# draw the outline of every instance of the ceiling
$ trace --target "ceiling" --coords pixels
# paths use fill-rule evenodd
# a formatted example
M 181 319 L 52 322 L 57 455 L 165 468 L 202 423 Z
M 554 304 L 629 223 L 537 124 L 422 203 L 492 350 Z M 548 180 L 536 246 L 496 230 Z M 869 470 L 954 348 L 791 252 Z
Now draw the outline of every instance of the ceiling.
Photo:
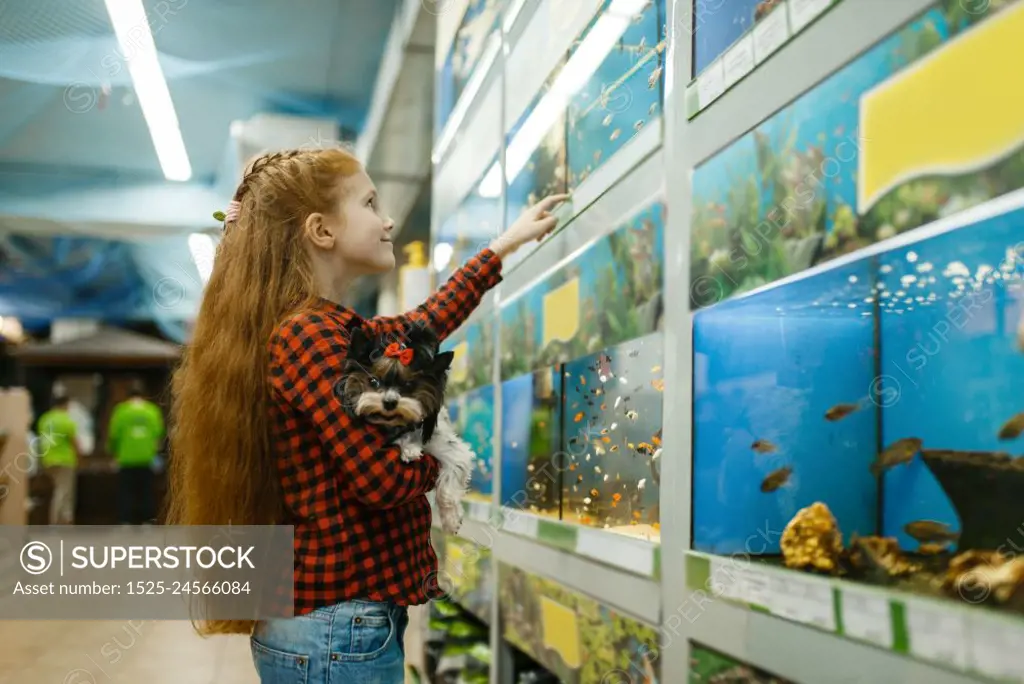
M 184 284 L 186 304 L 197 301 L 201 288 L 185 283 L 195 275 L 186 240 L 191 233 L 217 230 L 211 214 L 229 199 L 238 175 L 238 151 L 231 138 L 232 123 L 265 114 L 303 117 L 338 125 L 324 137 L 354 139 L 364 127 L 384 49 L 401 0 L 142 0 L 194 174 L 189 182 L 165 181 L 127 69 L 132 50 L 123 51 L 115 37 L 103 0 L 0 0 L 0 267 L 0 314 L 41 318 L 75 315 L 101 315 L 122 306 L 128 319 L 146 315 L 146 302 L 139 303 L 139 286 L 123 304 L 114 291 L 97 310 L 94 292 L 112 278 L 104 265 L 130 271 L 121 281 L 141 281 L 143 290 L 172 273 Z M 149 316 L 186 316 L 188 306 L 175 312 L 149 304 Z M 46 267 L 31 263 L 39 253 L 45 255 Z M 82 311 L 73 302 L 92 296 Z M 21 278 L 21 267 L 33 277 Z

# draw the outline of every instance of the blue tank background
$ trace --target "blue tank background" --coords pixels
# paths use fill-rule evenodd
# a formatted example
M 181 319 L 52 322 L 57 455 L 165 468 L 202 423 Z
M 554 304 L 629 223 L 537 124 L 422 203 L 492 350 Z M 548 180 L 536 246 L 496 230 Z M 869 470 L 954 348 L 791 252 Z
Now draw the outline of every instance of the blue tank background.
M 449 403 L 449 413 L 456 430 L 476 454 L 476 462 L 473 470 L 469 487 L 470 491 L 489 496 L 493 490 L 493 421 L 495 398 L 494 385 L 487 385 L 468 392 Z
M 1024 312 L 1021 278 L 1024 273 L 1024 210 L 1019 209 L 886 254 L 881 263 L 893 269 L 882 277 L 891 289 L 906 275 L 919 279 L 904 290 L 915 298 L 935 293 L 938 305 L 914 307 L 898 315 L 888 310 L 881 317 L 881 368 L 892 402 L 883 409 L 883 442 L 887 444 L 904 437 L 920 437 L 926 449 L 1007 451 L 1018 456 L 1022 448 L 1020 441 L 1004 443 L 996 437 L 1003 423 L 1024 409 L 1021 381 L 1024 377 L 1024 354 L 1016 347 L 1016 327 Z M 885 477 L 883 534 L 896 537 L 906 549 L 917 544 L 901 530 L 906 523 L 920 519 L 939 520 L 959 530 L 958 516 L 934 476 L 919 458 L 911 464 L 892 469 Z M 951 298 L 957 287 L 953 279 L 964 276 L 943 273 L 951 262 L 961 262 L 971 274 L 963 283 L 967 294 Z M 977 278 L 980 266 L 987 266 L 1003 275 Z M 936 282 L 918 287 L 929 274 Z M 922 274 L 921 265 L 934 266 Z M 981 287 L 974 291 L 972 281 Z
M 533 374 L 526 374 L 503 382 L 501 386 L 502 397 L 501 406 L 502 419 L 501 498 L 502 505 L 509 505 L 512 496 L 526 488 L 531 426 L 531 418 L 533 407 Z
M 754 10 L 761 0 L 692 0 L 692 14 L 685 15 L 685 19 L 690 21 L 692 25 L 680 26 L 678 30 L 693 31 L 693 62 L 696 76 L 721 55 L 737 40 L 753 26 Z
M 872 405 L 837 422 L 825 421 L 824 414 L 834 405 L 866 400 L 874 374 L 873 320 L 863 300 L 870 295 L 869 264 L 862 262 L 699 312 L 694 316 L 694 406 L 693 523 L 694 549 L 717 553 L 778 553 L 782 529 L 799 509 L 821 499 L 828 503 L 844 534 L 872 534 L 876 527 L 877 485 L 869 470 L 876 453 L 877 427 Z M 761 493 L 760 484 L 770 472 L 787 465 L 795 468 L 789 484 L 774 493 Z M 756 439 L 767 439 L 778 447 L 778 453 L 759 455 L 750 448 Z M 747 544 L 752 536 L 769 539 L 768 546 Z

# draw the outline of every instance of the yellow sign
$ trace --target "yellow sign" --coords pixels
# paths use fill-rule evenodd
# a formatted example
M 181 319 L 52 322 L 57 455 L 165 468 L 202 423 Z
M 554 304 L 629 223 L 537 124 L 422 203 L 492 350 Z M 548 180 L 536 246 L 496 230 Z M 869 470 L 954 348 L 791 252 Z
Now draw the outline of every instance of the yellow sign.
M 456 345 L 452 350 L 454 354 L 450 370 L 450 379 L 455 382 L 465 382 L 468 378 L 469 371 L 468 364 L 468 342 L 464 341 Z
M 553 340 L 565 341 L 571 340 L 576 334 L 579 328 L 579 281 L 577 277 L 558 288 L 544 295 L 543 306 L 543 346 L 547 346 Z
M 909 181 L 932 175 L 954 176 L 990 167 L 1024 144 L 1024 93 L 1016 73 L 1024 62 L 1024 2 L 1006 8 L 863 95 L 860 102 L 860 133 L 863 143 L 859 162 L 858 211 L 862 214 L 893 189 Z
M 577 617 L 575 611 L 545 596 L 541 596 L 542 621 L 544 645 L 558 653 L 571 669 L 578 669 L 582 664 Z

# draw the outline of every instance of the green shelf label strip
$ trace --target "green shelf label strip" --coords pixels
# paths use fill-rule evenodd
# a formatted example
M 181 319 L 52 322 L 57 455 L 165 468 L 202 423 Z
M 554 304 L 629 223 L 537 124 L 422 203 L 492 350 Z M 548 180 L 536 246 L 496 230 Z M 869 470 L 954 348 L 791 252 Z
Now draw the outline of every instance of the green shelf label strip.
M 979 607 L 974 608 L 940 600 L 916 597 L 909 594 L 819 577 L 727 557 L 716 557 L 690 551 L 686 559 L 687 586 L 692 590 L 764 613 L 816 628 L 970 675 L 979 675 L 999 681 L 1020 682 L 1024 677 L 1024 621 Z
M 742 36 L 701 72 L 686 88 L 684 97 L 687 115 L 690 120 L 751 73 L 774 53 L 841 0 L 783 0 L 774 9 L 754 23 L 753 28 Z

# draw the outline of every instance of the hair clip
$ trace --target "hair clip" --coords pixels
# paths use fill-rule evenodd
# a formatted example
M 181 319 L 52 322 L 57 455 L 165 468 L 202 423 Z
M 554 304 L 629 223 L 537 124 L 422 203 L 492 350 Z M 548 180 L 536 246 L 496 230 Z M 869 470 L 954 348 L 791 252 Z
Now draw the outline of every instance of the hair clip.
M 213 216 L 217 221 L 227 224 L 225 223 L 236 221 L 238 217 L 240 209 L 240 202 L 236 201 L 231 201 L 229 204 L 226 212 L 220 211 L 213 212 Z
M 413 349 L 403 347 L 396 342 L 388 345 L 385 350 L 385 356 L 392 358 L 397 358 L 403 365 L 408 366 L 412 363 L 414 354 Z

